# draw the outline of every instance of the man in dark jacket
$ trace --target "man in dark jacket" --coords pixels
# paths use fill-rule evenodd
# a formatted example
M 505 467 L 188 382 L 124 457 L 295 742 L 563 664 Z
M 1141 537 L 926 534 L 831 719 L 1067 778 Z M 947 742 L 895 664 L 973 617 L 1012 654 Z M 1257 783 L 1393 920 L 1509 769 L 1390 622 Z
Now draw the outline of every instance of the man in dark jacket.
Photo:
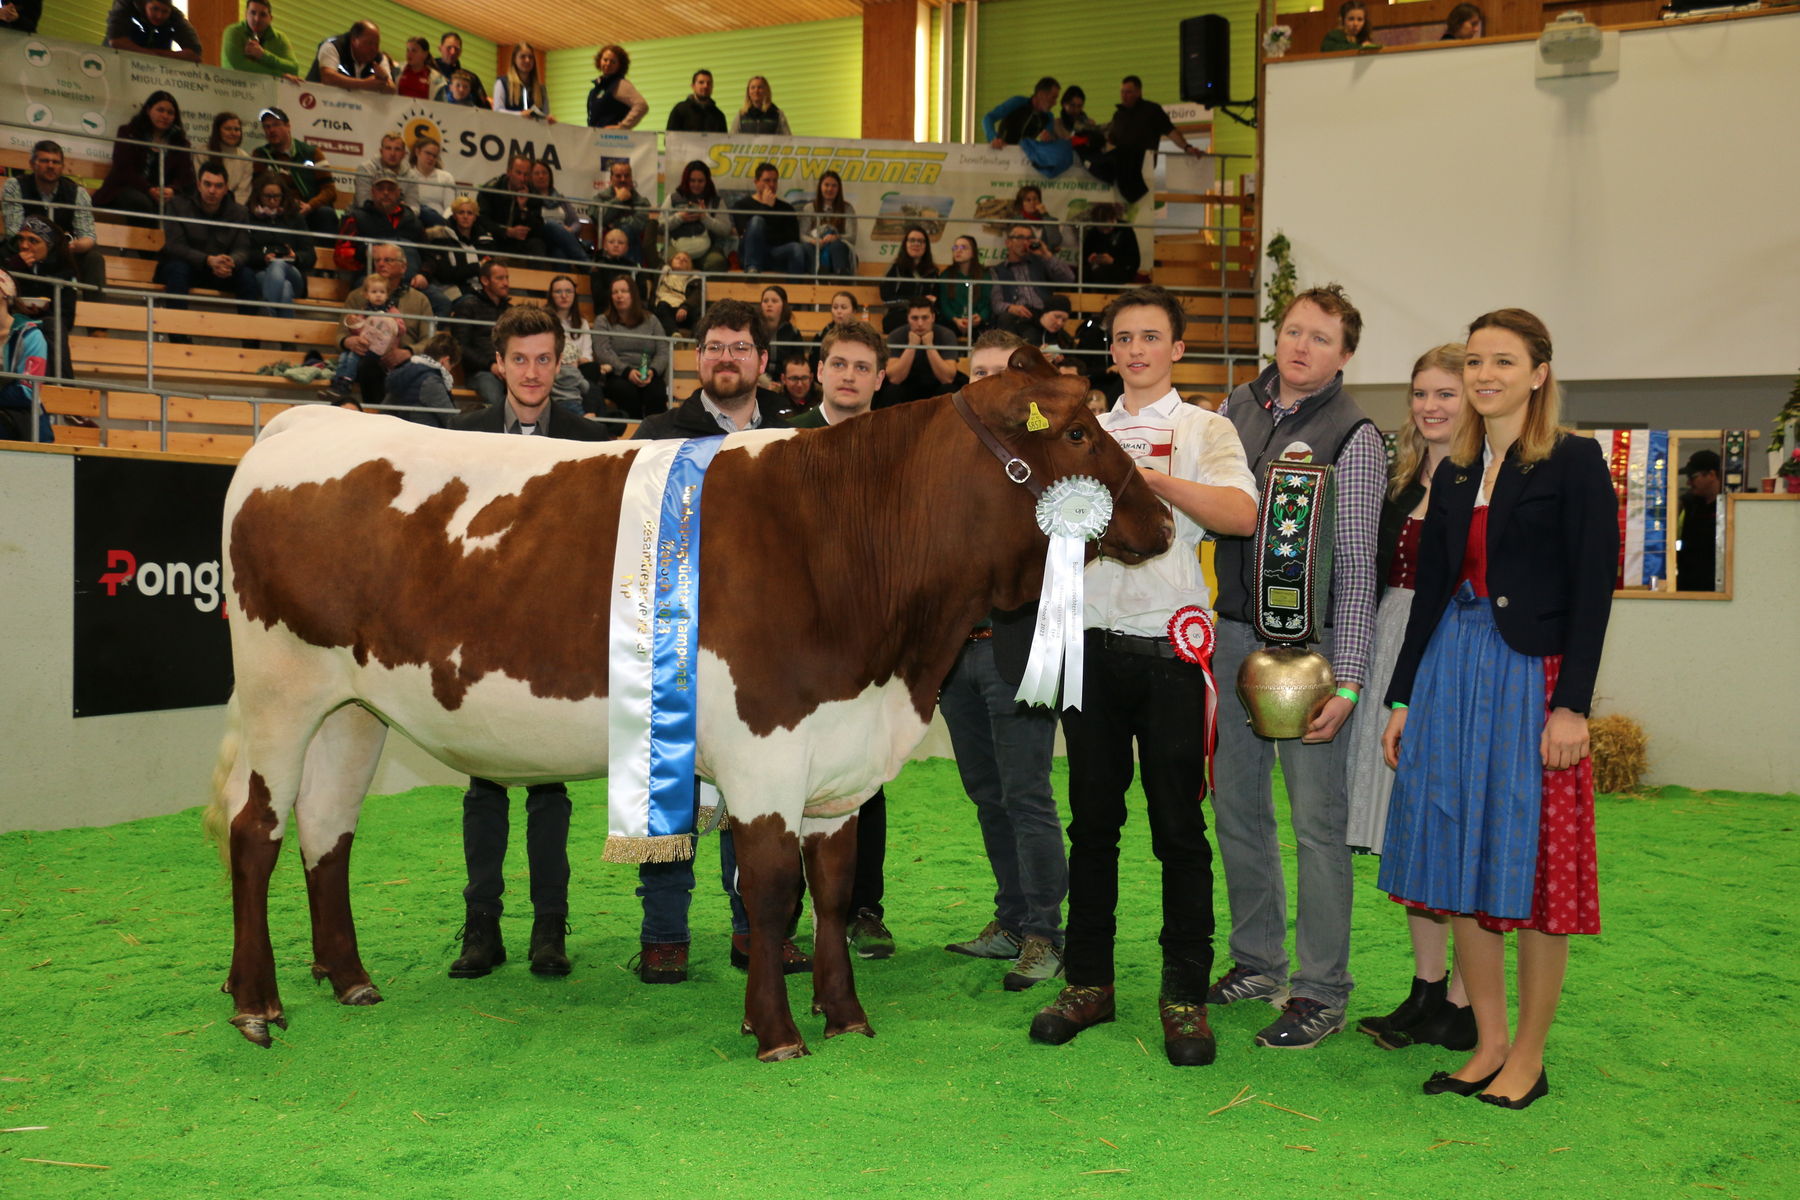
M 690 97 L 673 105 L 665 126 L 668 132 L 726 133 L 728 129 L 726 117 L 712 99 L 713 75 L 709 70 L 701 69 L 694 73 L 691 80 L 692 93 Z
M 355 237 L 384 242 L 392 241 L 400 245 L 405 255 L 409 283 L 416 288 L 423 280 L 423 263 L 419 244 L 425 241 L 425 234 L 416 214 L 402 203 L 400 179 L 390 171 L 377 175 L 371 184 L 371 198 L 349 212 L 350 231 Z M 356 272 L 361 273 L 368 258 L 368 242 L 355 242 Z
M 453 330 L 462 348 L 462 358 L 468 383 L 488 406 L 499 404 L 505 395 L 504 385 L 492 368 L 496 349 L 492 339 L 493 324 L 513 305 L 510 299 L 510 273 L 505 264 L 494 258 L 483 261 L 477 277 L 478 288 L 460 297 L 451 308 L 451 316 L 458 321 Z
M 461 36 L 452 30 L 441 35 L 439 46 L 439 56 L 433 64 L 446 83 L 445 91 L 457 71 L 465 69 L 462 62 L 463 41 Z M 485 109 L 491 107 L 489 99 L 477 73 L 470 70 L 471 82 L 470 101 Z M 443 100 L 441 95 L 436 99 Z
M 195 197 L 177 196 L 172 200 L 164 227 L 164 244 L 154 277 L 171 296 L 186 295 L 195 284 L 224 290 L 242 300 L 257 300 L 261 295 L 254 271 L 249 266 L 252 250 L 246 210 L 230 196 L 225 171 L 216 159 L 199 166 Z M 169 300 L 170 307 L 185 307 L 185 302 Z
M 451 426 L 457 430 L 590 441 L 603 439 L 601 427 L 552 404 L 551 392 L 562 354 L 564 334 L 560 321 L 541 306 L 510 307 L 489 332 L 491 376 L 502 381 L 502 397 L 487 408 L 455 418 Z M 499 925 L 504 887 L 504 863 L 509 833 L 509 798 L 504 785 L 472 776 L 464 800 L 463 837 L 468 882 L 464 892 L 466 919 L 460 936 L 464 950 L 448 970 L 452 978 L 484 977 L 506 959 Z M 566 844 L 572 808 L 565 783 L 556 782 L 528 785 L 526 845 L 534 919 L 528 952 L 531 971 L 543 975 L 567 975 L 572 967 L 563 941 L 567 932 L 569 863 Z
M 498 229 L 499 248 L 506 253 L 541 258 L 546 252 L 543 231 L 542 201 L 530 191 L 531 157 L 524 154 L 512 154 L 506 172 L 487 182 L 479 194 L 480 213 Z
M 203 45 L 198 33 L 185 15 L 167 0 L 114 0 L 106 21 L 105 42 L 116 49 L 196 62 L 201 60 Z

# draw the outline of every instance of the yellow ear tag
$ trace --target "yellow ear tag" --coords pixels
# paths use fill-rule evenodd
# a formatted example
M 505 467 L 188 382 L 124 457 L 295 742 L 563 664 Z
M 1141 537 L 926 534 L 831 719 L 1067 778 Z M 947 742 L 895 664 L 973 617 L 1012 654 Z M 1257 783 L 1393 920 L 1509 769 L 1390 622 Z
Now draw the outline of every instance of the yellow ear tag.
M 1029 408 L 1029 415 L 1026 422 L 1026 428 L 1030 431 L 1035 432 L 1049 428 L 1050 422 L 1040 411 L 1035 401 L 1031 402 Z

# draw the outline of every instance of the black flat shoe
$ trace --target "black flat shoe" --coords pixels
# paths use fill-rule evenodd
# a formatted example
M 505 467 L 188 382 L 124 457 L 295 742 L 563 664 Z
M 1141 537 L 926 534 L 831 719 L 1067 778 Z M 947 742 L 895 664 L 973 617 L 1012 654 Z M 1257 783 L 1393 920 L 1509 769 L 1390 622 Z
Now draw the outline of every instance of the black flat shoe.
M 1482 1090 L 1476 1098 L 1485 1103 L 1512 1110 L 1521 1110 L 1527 1108 L 1538 1099 L 1548 1094 L 1549 1090 L 1546 1071 L 1542 1071 L 1537 1081 L 1525 1095 L 1517 1099 L 1511 1099 L 1492 1094 Z
M 1448 1093 L 1467 1097 L 1481 1092 L 1500 1074 L 1498 1069 L 1488 1076 L 1476 1081 L 1467 1081 L 1459 1079 L 1447 1072 L 1440 1071 L 1434 1072 L 1422 1086 L 1423 1092 L 1428 1095 L 1435 1095 Z

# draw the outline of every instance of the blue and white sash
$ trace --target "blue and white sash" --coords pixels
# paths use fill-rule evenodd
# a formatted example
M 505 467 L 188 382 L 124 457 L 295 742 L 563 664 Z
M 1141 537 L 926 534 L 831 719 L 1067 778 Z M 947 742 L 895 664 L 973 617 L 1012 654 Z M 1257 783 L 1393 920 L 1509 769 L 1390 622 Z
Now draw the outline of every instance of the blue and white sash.
M 724 438 L 647 442 L 633 457 L 622 492 L 614 564 L 609 636 L 609 834 L 602 858 L 616 862 L 667 862 L 690 858 L 699 805 L 695 769 L 697 739 L 701 497 L 705 473 Z

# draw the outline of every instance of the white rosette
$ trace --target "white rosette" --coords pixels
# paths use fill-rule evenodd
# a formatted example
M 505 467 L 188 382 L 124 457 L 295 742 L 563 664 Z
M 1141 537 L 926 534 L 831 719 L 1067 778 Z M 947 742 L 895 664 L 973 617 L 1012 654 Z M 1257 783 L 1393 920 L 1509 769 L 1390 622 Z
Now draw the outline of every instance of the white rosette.
M 1067 707 L 1082 707 L 1085 543 L 1100 538 L 1111 519 L 1114 499 L 1104 485 L 1090 476 L 1065 477 L 1046 488 L 1037 502 L 1037 522 L 1049 539 L 1038 619 L 1026 667 L 1016 699 L 1027 704 L 1055 706 L 1060 685 Z

